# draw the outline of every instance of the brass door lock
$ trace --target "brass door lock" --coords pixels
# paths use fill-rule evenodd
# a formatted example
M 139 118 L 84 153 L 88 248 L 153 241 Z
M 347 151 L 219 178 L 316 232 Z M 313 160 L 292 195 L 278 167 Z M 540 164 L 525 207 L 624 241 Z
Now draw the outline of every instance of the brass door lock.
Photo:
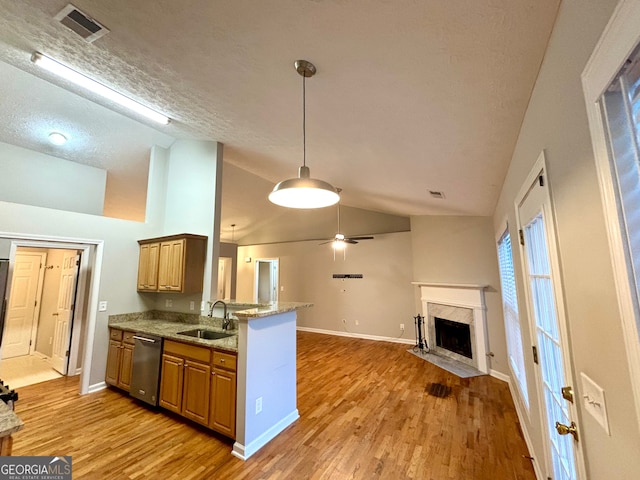
M 574 438 L 575 441 L 578 441 L 578 438 L 577 425 L 572 421 L 570 426 L 565 425 L 558 422 L 555 423 L 555 427 L 558 433 L 558 434 L 563 435 L 571 434 Z

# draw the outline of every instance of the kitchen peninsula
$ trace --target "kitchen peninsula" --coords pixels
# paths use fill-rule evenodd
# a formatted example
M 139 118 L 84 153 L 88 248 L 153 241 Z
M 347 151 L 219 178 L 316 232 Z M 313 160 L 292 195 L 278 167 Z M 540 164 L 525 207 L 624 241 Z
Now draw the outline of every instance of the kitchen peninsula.
M 189 344 L 237 353 L 236 390 L 235 441 L 232 454 L 246 460 L 298 418 L 296 386 L 296 310 L 313 306 L 309 303 L 293 302 L 276 302 L 268 304 L 250 304 L 232 301 L 227 301 L 227 306 L 236 318 L 237 328 L 228 331 L 237 334 L 223 339 L 209 340 L 184 336 L 177 332 L 196 326 L 214 328 L 221 326 L 222 319 L 182 313 L 157 311 L 132 314 L 113 315 L 109 317 L 109 328 L 125 331 L 158 335 L 171 342 L 175 340 Z

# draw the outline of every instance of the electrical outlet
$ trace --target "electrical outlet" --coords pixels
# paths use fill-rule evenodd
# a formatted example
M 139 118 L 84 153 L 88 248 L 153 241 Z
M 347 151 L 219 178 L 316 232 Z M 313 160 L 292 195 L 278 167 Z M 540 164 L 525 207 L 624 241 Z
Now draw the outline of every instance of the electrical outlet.
M 403 331 L 404 331 L 405 327 L 405 324 L 401 323 L 400 326 L 400 330 Z
M 359 321 L 357 320 L 355 320 L 355 325 L 358 326 L 359 325 Z
M 165 307 L 172 307 L 172 300 L 170 299 L 166 299 L 165 302 Z
M 256 415 L 262 412 L 262 402 L 263 401 L 262 397 L 259 397 L 256 399 L 255 410 Z
M 280 291 L 283 292 L 285 291 L 285 287 L 282 285 L 281 284 Z
M 107 311 L 107 301 L 100 301 L 98 310 L 102 312 Z
M 190 310 L 193 310 L 191 311 L 195 310 L 195 303 L 194 301 L 190 301 Z

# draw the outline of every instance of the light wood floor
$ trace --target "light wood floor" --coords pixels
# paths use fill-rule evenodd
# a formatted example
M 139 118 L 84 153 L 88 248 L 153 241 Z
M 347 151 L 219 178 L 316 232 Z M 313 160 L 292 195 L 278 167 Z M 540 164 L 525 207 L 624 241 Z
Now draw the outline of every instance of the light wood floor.
M 506 384 L 489 376 L 461 379 L 406 352 L 407 345 L 298 332 L 298 406 L 301 418 L 246 462 L 230 455 L 233 442 L 163 411 L 152 411 L 116 390 L 109 389 L 83 396 L 78 395 L 78 378 L 64 378 L 22 388 L 16 406 L 17 413 L 26 423 L 24 430 L 14 435 L 14 455 L 72 455 L 74 479 L 231 479 L 235 480 L 388 479 L 462 480 L 467 479 L 536 480 L 530 461 L 522 457 L 528 453 L 520 432 L 514 407 Z M 426 389 L 432 381 L 451 387 L 451 395 L 443 399 L 429 395 Z

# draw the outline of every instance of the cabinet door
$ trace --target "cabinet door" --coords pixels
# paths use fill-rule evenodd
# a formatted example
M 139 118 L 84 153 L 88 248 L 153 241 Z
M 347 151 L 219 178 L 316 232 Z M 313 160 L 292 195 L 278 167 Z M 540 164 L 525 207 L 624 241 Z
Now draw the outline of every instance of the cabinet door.
M 206 365 L 189 360 L 185 360 L 184 377 L 183 415 L 188 418 L 202 424 L 207 425 L 209 418 L 210 388 L 210 383 L 209 379 L 211 370 L 209 365 Z
M 209 427 L 231 438 L 235 438 L 236 402 L 236 373 L 217 368 L 214 368 L 211 383 L 211 415 Z
M 160 249 L 160 243 L 151 243 L 149 244 L 142 244 L 140 247 L 138 273 L 138 291 L 158 291 L 158 265 Z
M 183 274 L 185 246 L 186 239 L 179 239 L 160 243 L 159 265 L 158 274 L 158 283 L 160 291 L 182 291 L 183 285 Z
M 108 349 L 107 366 L 105 376 L 105 382 L 112 385 L 118 385 L 118 380 L 120 367 L 122 354 L 121 342 L 119 341 L 110 340 Z
M 159 401 L 159 405 L 167 409 L 176 413 L 181 413 L 182 407 L 183 373 L 184 360 L 181 358 L 163 354 L 162 361 L 162 370 L 160 392 Z
M 132 373 L 133 351 L 133 345 L 125 344 L 121 350 L 121 361 L 120 365 L 119 374 L 118 387 L 119 387 L 129 392 L 131 381 Z

